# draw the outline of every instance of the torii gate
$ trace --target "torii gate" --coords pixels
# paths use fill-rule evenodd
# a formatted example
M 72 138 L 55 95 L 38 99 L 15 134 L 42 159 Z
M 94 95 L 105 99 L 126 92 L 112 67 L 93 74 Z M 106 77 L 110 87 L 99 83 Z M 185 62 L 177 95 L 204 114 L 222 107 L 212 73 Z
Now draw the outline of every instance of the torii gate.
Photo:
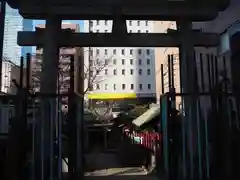
M 220 11 L 227 7 L 229 0 L 220 0 L 216 1 L 202 0 L 124 0 L 90 0 L 86 1 L 68 0 L 50 0 L 46 1 L 42 0 L 8 0 L 11 6 L 19 9 L 20 14 L 25 18 L 38 19 L 46 19 L 46 29 L 43 35 L 35 32 L 19 32 L 18 37 L 18 44 L 22 46 L 44 46 L 43 70 L 41 82 L 41 91 L 45 93 L 56 93 L 56 87 L 58 68 L 56 65 L 58 61 L 58 49 L 62 46 L 77 46 L 84 47 L 88 46 L 95 47 L 180 47 L 181 61 L 181 79 L 187 79 L 188 84 L 183 84 L 183 88 L 185 92 L 195 92 L 194 65 L 193 59 L 194 53 L 194 46 L 216 46 L 219 42 L 219 34 L 195 32 L 192 31 L 192 22 L 197 21 L 207 21 L 215 19 Z M 95 33 L 65 33 L 61 32 L 61 21 L 65 19 L 88 20 L 113 20 L 113 29 L 111 34 Z M 135 33 L 127 34 L 126 19 L 133 20 L 165 20 L 176 21 L 178 25 L 177 32 L 164 34 L 158 33 L 143 34 Z M 72 175 L 75 174 L 73 179 L 77 179 L 81 178 L 81 166 L 78 162 L 69 170 Z M 188 111 L 193 115 L 192 119 L 196 120 L 196 100 L 192 98 L 187 100 L 187 104 L 192 104 Z M 195 167 L 196 163 L 192 155 L 190 158 L 191 167 Z M 192 168 L 189 179 L 196 179 L 194 172 Z M 196 122 L 189 122 L 191 127 L 196 126 Z M 46 170 L 44 177 L 51 177 Z M 50 156 L 46 153 L 45 155 L 46 159 Z M 48 159 L 45 163 L 50 163 Z

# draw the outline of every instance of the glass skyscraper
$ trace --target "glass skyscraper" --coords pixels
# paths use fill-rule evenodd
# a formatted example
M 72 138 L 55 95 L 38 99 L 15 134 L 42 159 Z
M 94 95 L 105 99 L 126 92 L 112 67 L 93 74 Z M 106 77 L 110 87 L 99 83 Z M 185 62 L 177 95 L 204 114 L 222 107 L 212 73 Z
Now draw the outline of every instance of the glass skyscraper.
M 26 30 L 27 31 L 32 31 L 33 27 L 33 20 L 27 20 L 23 19 L 21 15 L 19 14 L 17 10 L 13 9 L 7 5 L 6 6 L 6 10 L 5 23 L 4 34 L 3 53 L 3 58 L 6 59 L 7 59 L 17 64 L 18 66 L 20 63 L 20 58 L 23 54 L 25 56 L 26 53 L 32 53 L 32 47 L 21 47 L 17 45 L 17 35 L 18 31 Z

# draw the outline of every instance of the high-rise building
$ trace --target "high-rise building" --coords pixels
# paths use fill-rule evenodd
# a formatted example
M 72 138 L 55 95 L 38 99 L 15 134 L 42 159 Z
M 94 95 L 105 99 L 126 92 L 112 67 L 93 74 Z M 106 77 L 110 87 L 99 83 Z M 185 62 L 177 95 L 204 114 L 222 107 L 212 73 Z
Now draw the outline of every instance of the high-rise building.
M 32 52 L 31 47 L 22 47 L 18 46 L 17 41 L 17 35 L 18 31 L 27 30 L 31 31 L 33 27 L 33 21 L 31 20 L 27 20 L 23 19 L 16 9 L 13 9 L 7 5 L 6 6 L 5 24 L 4 33 L 3 53 L 3 58 L 11 61 L 17 64 L 20 64 L 20 57 L 26 53 L 28 52 L 30 53 Z
M 89 72 L 89 78 L 85 79 L 85 87 L 87 87 L 90 94 L 94 96 L 94 94 L 99 94 L 99 97 L 104 95 L 105 97 L 109 96 L 124 97 L 132 96 L 136 95 L 137 97 L 150 98 L 155 99 L 156 94 L 155 81 L 155 55 L 154 48 L 145 47 L 145 48 L 134 47 L 130 47 L 120 48 L 111 47 L 101 48 L 95 47 L 93 48 L 85 48 L 84 52 L 85 66 L 85 72 Z M 111 33 L 112 29 L 112 21 L 108 20 L 94 20 L 90 21 L 84 21 L 84 32 L 101 33 Z M 151 33 L 154 29 L 154 25 L 153 21 L 133 21 L 130 20 L 126 21 L 127 25 L 128 33 Z

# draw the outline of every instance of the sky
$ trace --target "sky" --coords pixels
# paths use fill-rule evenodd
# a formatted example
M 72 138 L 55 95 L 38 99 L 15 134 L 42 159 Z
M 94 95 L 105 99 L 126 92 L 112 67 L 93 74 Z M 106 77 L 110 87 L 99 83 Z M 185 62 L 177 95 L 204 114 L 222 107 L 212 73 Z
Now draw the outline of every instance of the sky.
M 83 21 L 81 20 L 65 20 L 62 22 L 74 23 L 75 24 L 79 24 L 80 26 L 80 31 L 84 30 L 83 29 Z M 45 20 L 34 20 L 34 28 L 35 26 L 35 25 L 40 24 L 44 24 L 45 22 Z

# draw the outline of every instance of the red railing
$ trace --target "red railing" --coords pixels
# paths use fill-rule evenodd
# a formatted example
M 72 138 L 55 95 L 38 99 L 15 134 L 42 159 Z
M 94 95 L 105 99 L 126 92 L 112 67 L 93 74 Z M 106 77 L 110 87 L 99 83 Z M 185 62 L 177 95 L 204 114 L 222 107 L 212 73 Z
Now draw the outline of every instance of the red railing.
M 161 135 L 159 133 L 155 132 L 141 132 L 131 131 L 127 128 L 124 128 L 123 131 L 124 135 L 131 139 L 133 143 L 142 145 L 147 148 L 153 150 L 155 145 L 156 150 L 157 149 L 160 149 Z

